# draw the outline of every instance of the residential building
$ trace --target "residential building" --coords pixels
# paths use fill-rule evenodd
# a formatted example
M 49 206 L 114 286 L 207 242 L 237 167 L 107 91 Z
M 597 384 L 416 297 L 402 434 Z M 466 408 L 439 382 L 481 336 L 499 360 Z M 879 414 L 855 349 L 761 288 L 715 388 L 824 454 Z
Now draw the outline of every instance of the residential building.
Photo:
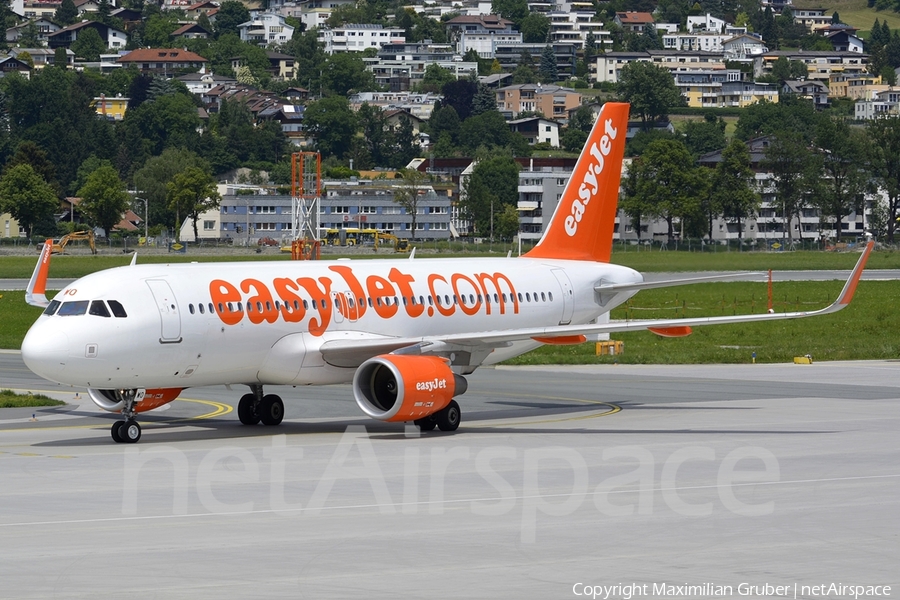
M 753 57 L 766 53 L 768 49 L 762 39 L 754 35 L 746 34 L 740 34 L 726 40 L 721 44 L 725 60 L 738 61 L 752 60 Z
M 211 37 L 211 33 L 196 23 L 187 23 L 170 34 L 173 39 L 207 39 Z
M 446 25 L 451 41 L 456 44 L 456 52 L 461 55 L 470 50 L 475 50 L 480 58 L 495 58 L 495 49 L 498 44 L 521 44 L 523 40 L 522 34 L 513 28 L 513 22 L 497 15 L 489 14 L 479 14 L 477 15 L 460 15 L 447 21 Z
M 37 32 L 37 40 L 43 44 L 47 44 L 49 35 L 60 30 L 61 27 L 49 19 L 44 17 L 31 20 L 9 28 L 6 31 L 6 41 L 11 44 L 15 45 L 22 36 L 22 32 L 29 28 L 33 24 Z
M 37 18 L 52 19 L 56 11 L 59 7 L 59 2 L 47 0 L 25 0 L 22 4 L 21 12 L 17 11 L 13 1 L 10 4 L 10 8 L 25 19 L 33 19 Z
M 588 33 L 592 32 L 597 50 L 612 49 L 613 42 L 610 32 L 604 29 L 603 24 L 593 20 L 595 11 L 579 12 L 570 12 L 554 11 L 547 14 L 550 21 L 549 41 L 554 42 L 576 42 L 585 45 Z
M 201 95 L 219 85 L 236 83 L 236 79 L 219 75 L 203 71 L 205 72 L 189 73 L 175 77 L 184 84 L 191 93 Z
M 114 28 L 95 21 L 82 21 L 48 34 L 48 44 L 51 49 L 59 47 L 64 47 L 69 48 L 82 32 L 88 29 L 95 29 L 109 49 L 125 48 L 128 38 L 126 32 Z
M 792 94 L 812 101 L 814 106 L 818 109 L 823 109 L 829 107 L 829 90 L 827 85 L 821 81 L 813 80 L 786 80 L 783 85 L 781 92 L 784 94 Z
M 296 146 L 301 146 L 308 142 L 306 131 L 303 125 L 303 120 L 306 106 L 290 104 L 278 103 L 269 105 L 264 108 L 257 113 L 257 120 L 262 121 L 269 120 L 278 122 L 281 126 L 282 132 L 289 141 Z
M 539 69 L 543 52 L 548 44 L 544 43 L 533 44 L 529 43 L 504 43 L 495 45 L 494 56 L 504 70 L 510 72 L 514 71 L 522 59 L 523 55 L 530 55 L 532 59 L 532 64 L 535 69 Z M 575 75 L 578 56 L 583 47 L 582 42 L 556 42 L 549 44 L 553 50 L 557 65 L 558 80 L 567 79 Z
M 645 12 L 628 11 L 626 12 L 617 12 L 614 19 L 615 23 L 627 31 L 642 33 L 647 26 L 654 26 L 655 21 L 651 13 Z
M 19 237 L 26 237 L 28 233 L 23 227 L 20 227 L 18 221 L 8 213 L 2 213 L 0 216 L 0 237 L 6 238 Z
M 129 98 L 120 95 L 113 97 L 102 96 L 94 98 L 90 104 L 95 110 L 97 114 L 105 119 L 112 121 L 119 121 L 123 120 L 127 109 Z
M 8 56 L 0 58 L 0 78 L 5 77 L 12 73 L 17 73 L 29 80 L 32 69 L 30 65 L 12 56 Z
M 581 105 L 582 95 L 576 90 L 555 85 L 529 84 L 515 84 L 501 88 L 496 92 L 498 108 L 502 114 L 515 117 L 520 113 L 526 111 L 539 111 L 546 117 L 556 120 L 567 122 L 569 111 Z
M 688 16 L 686 22 L 686 27 L 687 31 L 696 33 L 697 32 L 722 33 L 725 29 L 727 24 L 725 20 L 714 17 L 708 13 L 702 16 Z
M 609 52 L 596 58 L 597 70 L 597 82 L 604 82 L 617 83 L 622 68 L 632 62 L 651 62 L 659 66 L 669 69 L 673 74 L 679 72 L 725 70 L 724 54 L 719 52 L 668 50 L 652 50 L 644 52 Z
M 216 2 L 206 0 L 202 0 L 183 8 L 186 17 L 191 20 L 196 21 L 201 14 L 208 14 L 212 11 L 217 11 L 220 5 Z
M 366 69 L 372 72 L 378 85 L 384 86 L 392 92 L 402 92 L 415 88 L 421 81 L 428 66 L 434 64 L 453 73 L 457 79 L 467 77 L 473 73 L 477 73 L 478 63 L 463 61 L 461 56 L 455 53 L 450 44 L 435 44 L 427 42 L 415 43 L 400 42 L 387 45 L 382 48 L 376 57 L 365 57 Z
M 386 111 L 403 110 L 424 121 L 429 119 L 436 103 L 442 96 L 429 93 L 414 93 L 405 91 L 403 92 L 362 92 L 354 94 L 349 98 L 350 106 L 354 111 L 358 110 L 363 103 L 367 103 L 372 106 L 376 106 Z
M 867 86 L 876 86 L 881 85 L 883 79 L 879 76 L 867 74 L 852 75 L 840 73 L 831 76 L 828 83 L 829 93 L 830 97 L 834 98 L 845 97 L 851 97 L 850 92 L 851 85 L 856 89 Z
M 537 241 L 550 221 L 575 166 L 577 158 L 521 158 L 516 160 L 520 165 L 517 206 L 519 213 L 520 239 Z
M 204 58 L 192 52 L 178 48 L 170 49 L 159 49 L 147 48 L 134 50 L 120 57 L 116 62 L 124 66 L 135 65 L 138 70 L 146 74 L 156 74 L 171 78 L 177 75 L 192 71 L 196 72 L 205 67 L 208 61 Z
M 559 134 L 560 124 L 555 121 L 538 117 L 530 117 L 526 118 L 508 121 L 511 130 L 519 133 L 532 145 L 539 143 L 547 143 L 554 147 L 559 147 Z
M 825 35 L 836 51 L 864 53 L 864 41 L 855 33 L 859 30 L 848 25 L 838 24 L 819 30 L 824 35 Z
M 876 92 L 871 99 L 861 99 L 856 101 L 854 117 L 858 120 L 867 120 L 882 116 L 895 116 L 900 115 L 900 90 L 889 89 L 880 92 Z
M 739 82 L 741 78 L 741 70 L 724 70 L 678 72 L 674 73 L 675 84 L 690 107 L 718 107 L 722 99 L 722 87 L 725 82 Z
M 431 184 L 419 201 L 416 217 L 416 232 L 411 231 L 412 215 L 394 201 L 394 193 L 400 183 L 390 180 L 332 180 L 323 182 L 326 191 L 320 201 L 320 230 L 354 228 L 370 228 L 394 233 L 398 238 L 437 239 L 448 239 L 450 235 L 452 184 Z M 290 196 L 272 195 L 234 195 L 238 186 L 228 186 L 220 206 L 218 238 L 247 239 L 251 245 L 264 236 L 285 242 L 293 237 Z
M 663 48 L 668 49 L 682 51 L 700 51 L 721 53 L 724 52 L 724 42 L 734 37 L 723 33 L 704 33 L 679 33 L 662 35 Z
M 777 84 L 762 83 L 746 80 L 748 81 L 727 81 L 722 84 L 719 102 L 719 107 L 733 107 L 742 108 L 762 101 L 777 103 L 779 99 L 778 88 Z
M 793 51 L 769 51 L 754 58 L 754 76 L 757 78 L 762 75 L 771 73 L 774 62 L 779 58 L 783 57 L 791 61 L 799 61 L 805 63 L 808 69 L 807 79 L 816 79 L 827 83 L 832 75 L 839 74 L 859 75 L 867 72 L 868 55 L 855 52 L 791 50 Z
M 39 69 L 47 65 L 53 65 L 55 60 L 55 50 L 51 50 L 46 48 L 12 48 L 9 52 L 9 56 L 17 57 L 24 52 L 30 56 L 34 64 L 34 68 Z M 74 54 L 71 50 L 66 49 L 67 68 L 74 65 Z
M 386 28 L 378 24 L 348 24 L 335 28 L 327 28 L 319 30 L 318 35 L 319 42 L 324 42 L 326 55 L 341 52 L 362 52 L 370 47 L 380 49 L 389 44 L 405 43 L 405 33 L 403 29 L 395 28 Z
M 287 23 L 283 15 L 271 12 L 265 12 L 257 15 L 249 21 L 238 25 L 239 34 L 242 41 L 256 44 L 260 46 L 279 45 L 287 43 L 293 37 L 294 27 Z
M 274 80 L 282 80 L 284 81 L 294 79 L 298 76 L 298 68 L 294 56 L 271 51 L 265 52 L 270 62 L 270 72 Z
M 795 23 L 799 23 L 807 27 L 809 30 L 814 32 L 818 30 L 826 27 L 831 24 L 831 15 L 826 15 L 827 9 L 821 8 L 809 8 L 803 9 L 795 7 L 792 11 L 793 18 Z

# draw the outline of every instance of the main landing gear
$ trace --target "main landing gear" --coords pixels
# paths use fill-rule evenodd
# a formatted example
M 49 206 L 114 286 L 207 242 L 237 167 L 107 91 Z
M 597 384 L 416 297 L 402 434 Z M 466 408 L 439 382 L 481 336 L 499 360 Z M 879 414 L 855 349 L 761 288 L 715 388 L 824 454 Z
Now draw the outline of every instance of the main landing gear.
M 449 404 L 443 409 L 427 417 L 413 421 L 422 431 L 430 431 L 437 427 L 442 431 L 449 432 L 457 430 L 461 420 L 461 411 L 459 405 L 455 400 L 451 400 Z
M 251 393 L 243 395 L 238 404 L 238 415 L 241 423 L 247 425 L 255 425 L 261 422 L 265 425 L 270 426 L 278 425 L 282 422 L 284 414 L 284 405 L 282 399 L 278 396 L 273 394 L 263 395 L 263 385 L 250 385 Z
M 130 390 L 116 390 L 115 394 L 124 404 L 122 411 L 125 420 L 118 420 L 114 422 L 111 428 L 111 436 L 114 441 L 118 443 L 135 443 L 140 440 L 142 432 L 140 424 L 135 419 L 135 407 L 137 390 L 132 389 Z

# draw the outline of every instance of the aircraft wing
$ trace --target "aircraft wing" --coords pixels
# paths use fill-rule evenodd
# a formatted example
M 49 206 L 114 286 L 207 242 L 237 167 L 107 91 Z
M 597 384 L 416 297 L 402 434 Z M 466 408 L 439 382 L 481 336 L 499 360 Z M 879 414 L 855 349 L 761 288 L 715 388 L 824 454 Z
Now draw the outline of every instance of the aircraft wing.
M 686 335 L 693 326 L 745 323 L 802 318 L 833 313 L 843 309 L 850 304 L 867 260 L 875 244 L 870 241 L 850 275 L 837 299 L 830 305 L 819 310 L 693 318 L 621 321 L 599 324 L 587 324 L 462 333 L 423 337 L 407 337 L 342 340 L 327 341 L 319 348 L 326 362 L 341 366 L 354 366 L 373 356 L 386 353 L 411 354 L 439 354 L 466 350 L 486 356 L 493 349 L 507 346 L 513 342 L 529 340 L 548 341 L 570 338 L 572 342 L 582 341 L 577 337 L 592 334 L 644 330 L 651 330 L 661 335 L 679 336 Z M 696 283 L 698 278 L 683 280 L 690 283 Z M 711 280 L 718 280 L 718 276 L 714 276 Z

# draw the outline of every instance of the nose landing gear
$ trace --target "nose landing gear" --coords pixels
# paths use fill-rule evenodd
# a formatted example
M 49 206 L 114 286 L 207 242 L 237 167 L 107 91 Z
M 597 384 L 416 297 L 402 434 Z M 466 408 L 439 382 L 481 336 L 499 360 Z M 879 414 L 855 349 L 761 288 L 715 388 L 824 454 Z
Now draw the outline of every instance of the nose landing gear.
M 135 443 L 140 440 L 142 432 L 140 424 L 135 419 L 135 404 L 137 400 L 137 394 L 138 390 L 132 389 L 130 390 L 116 390 L 115 394 L 118 399 L 123 402 L 122 415 L 125 416 L 125 420 L 118 420 L 114 422 L 111 428 L 111 436 L 114 441 L 118 443 Z

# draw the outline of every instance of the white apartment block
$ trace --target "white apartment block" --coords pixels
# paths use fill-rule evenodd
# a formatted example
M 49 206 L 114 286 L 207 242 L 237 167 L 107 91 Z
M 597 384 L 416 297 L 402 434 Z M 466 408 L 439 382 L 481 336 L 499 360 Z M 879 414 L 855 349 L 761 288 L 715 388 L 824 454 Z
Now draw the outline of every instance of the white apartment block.
M 254 43 L 261 46 L 284 44 L 290 40 L 294 31 L 294 27 L 287 24 L 283 15 L 275 13 L 261 13 L 250 21 L 243 23 L 238 26 L 241 40 L 245 42 Z
M 708 13 L 703 16 L 687 16 L 686 28 L 689 32 L 697 32 L 722 33 L 727 24 L 723 19 L 715 18 Z
M 689 51 L 724 52 L 723 44 L 733 36 L 720 33 L 677 33 L 664 35 L 662 38 L 664 48 L 672 50 Z
M 882 116 L 895 116 L 900 114 L 900 90 L 895 90 L 891 89 L 874 94 L 873 98 L 868 100 L 864 99 L 858 100 L 855 104 L 855 118 L 859 120 L 867 120 Z
M 583 44 L 587 41 L 588 32 L 592 32 L 595 39 L 596 49 L 612 48 L 613 41 L 610 32 L 603 28 L 603 24 L 592 20 L 595 12 L 566 12 L 554 11 L 547 14 L 551 22 L 550 37 L 551 42 L 563 41 L 568 42 L 574 41 Z
M 341 52 L 362 52 L 369 48 L 379 49 L 386 45 L 405 42 L 405 33 L 403 29 L 397 28 L 385 28 L 381 25 L 373 24 L 348 24 L 332 29 L 319 29 L 318 40 L 325 44 L 325 53 L 330 54 Z

